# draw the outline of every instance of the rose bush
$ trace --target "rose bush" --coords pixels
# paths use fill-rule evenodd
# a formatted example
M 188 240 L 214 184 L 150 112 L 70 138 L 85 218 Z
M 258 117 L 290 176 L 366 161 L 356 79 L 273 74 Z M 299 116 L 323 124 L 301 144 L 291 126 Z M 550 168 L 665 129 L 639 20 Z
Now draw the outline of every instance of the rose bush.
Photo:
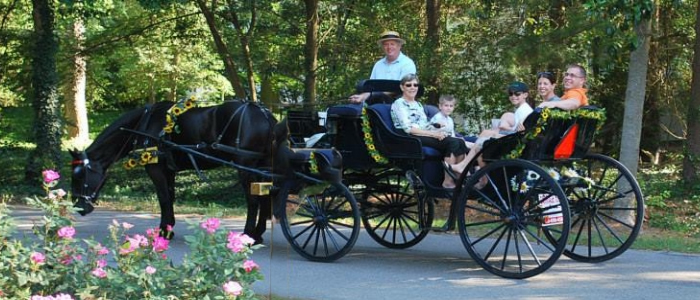
M 29 205 L 43 210 L 45 215 L 40 224 L 34 226 L 35 239 L 15 239 L 16 228 L 7 207 L 0 203 L 0 299 L 254 299 L 255 295 L 251 287 L 254 282 L 263 278 L 258 265 L 249 258 L 253 250 L 261 246 L 253 246 L 253 240 L 244 234 L 221 230 L 218 218 L 208 218 L 198 224 L 190 223 L 188 227 L 196 233 L 183 237 L 190 251 L 177 265 L 167 255 L 170 241 L 160 236 L 157 228 L 147 230 L 142 234 L 129 232 L 133 225 L 115 220 L 109 226 L 110 235 L 105 241 L 99 242 L 92 239 L 77 239 L 71 216 L 75 210 L 70 202 L 64 199 L 65 192 L 53 189 L 61 176 L 55 171 L 48 170 L 43 172 L 46 198 L 26 199 Z

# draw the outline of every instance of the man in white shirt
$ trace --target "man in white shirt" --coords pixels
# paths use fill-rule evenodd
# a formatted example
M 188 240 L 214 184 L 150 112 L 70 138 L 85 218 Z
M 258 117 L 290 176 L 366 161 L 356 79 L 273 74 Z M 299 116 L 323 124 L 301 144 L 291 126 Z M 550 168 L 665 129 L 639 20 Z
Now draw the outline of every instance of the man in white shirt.
M 413 60 L 401 52 L 401 48 L 405 41 L 400 36 L 398 32 L 392 31 L 385 31 L 380 35 L 380 39 L 376 42 L 383 50 L 386 56 L 376 62 L 371 72 L 370 79 L 401 80 L 406 74 L 417 74 L 416 66 Z M 350 96 L 348 100 L 352 103 L 360 103 L 368 99 L 371 93 L 362 93 Z

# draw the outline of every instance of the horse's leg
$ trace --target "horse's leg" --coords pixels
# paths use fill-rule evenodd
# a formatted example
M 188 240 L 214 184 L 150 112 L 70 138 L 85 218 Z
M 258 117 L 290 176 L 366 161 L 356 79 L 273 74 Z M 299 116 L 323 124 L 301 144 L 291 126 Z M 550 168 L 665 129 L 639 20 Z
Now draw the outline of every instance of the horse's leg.
M 253 180 L 252 176 L 244 173 L 240 173 L 240 182 L 242 186 L 247 205 L 247 212 L 245 225 L 244 229 L 244 233 L 249 236 L 255 240 L 256 244 L 260 244 L 263 240 L 261 234 L 257 234 L 256 222 L 258 215 L 258 211 L 260 206 L 258 200 L 256 196 L 251 195 L 250 190 L 250 185 Z
M 174 210 L 173 208 L 175 196 L 174 191 L 175 172 L 170 170 L 164 165 L 157 164 L 159 165 L 150 165 L 146 166 L 147 173 L 156 187 L 156 191 L 159 202 L 161 217 L 160 225 L 161 235 L 167 238 L 172 238 L 172 228 L 175 224 Z
M 267 224 L 267 220 L 271 218 L 271 211 L 272 207 L 271 202 L 271 196 L 255 196 L 256 201 L 259 205 L 259 214 L 257 224 L 255 228 L 255 234 L 260 237 L 261 242 L 262 240 L 262 236 L 266 230 Z

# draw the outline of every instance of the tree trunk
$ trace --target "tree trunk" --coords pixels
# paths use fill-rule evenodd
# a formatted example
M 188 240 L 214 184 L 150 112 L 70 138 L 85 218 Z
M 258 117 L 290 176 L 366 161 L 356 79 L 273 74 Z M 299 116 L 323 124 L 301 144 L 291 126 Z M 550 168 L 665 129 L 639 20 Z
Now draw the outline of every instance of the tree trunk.
M 247 77 L 249 88 L 249 96 L 252 101 L 257 102 L 257 92 L 252 57 L 250 46 L 250 42 L 255 26 L 256 14 L 255 1 L 251 1 L 251 21 L 248 25 L 249 31 L 244 32 L 236 12 L 236 6 L 234 1 L 229 1 L 229 8 L 227 11 L 226 16 L 235 28 L 238 35 L 241 46 L 241 51 L 244 57 Z
M 89 125 L 87 116 L 86 97 L 86 58 L 82 52 L 84 47 L 85 35 L 85 27 L 81 17 L 76 17 L 71 30 L 71 36 L 74 40 L 74 46 L 72 59 L 74 68 L 70 74 L 71 77 L 66 82 L 64 95 L 65 99 L 64 115 L 68 137 L 74 146 L 82 148 L 87 145 L 89 140 Z
M 318 0 L 305 0 L 306 14 L 306 37 L 304 50 L 305 56 L 305 61 L 304 68 L 306 74 L 304 83 L 305 87 L 304 92 L 304 99 L 307 104 L 312 105 L 316 102 L 316 85 L 318 61 L 318 38 L 319 22 L 320 24 L 318 13 Z
M 33 19 L 35 40 L 32 65 L 33 105 L 35 116 L 33 130 L 36 147 L 29 156 L 27 165 L 25 169 L 25 180 L 34 181 L 40 176 L 42 170 L 48 168 L 56 169 L 61 163 L 61 143 L 60 136 L 61 132 L 60 107 L 58 96 L 58 78 L 56 68 L 56 60 L 55 56 L 58 50 L 58 44 L 54 32 L 54 9 L 50 0 L 33 0 Z
M 440 16 L 441 0 L 426 0 L 427 26 L 427 32 L 426 41 L 428 45 L 427 49 L 432 49 L 433 53 L 429 55 L 429 67 L 425 72 L 427 80 L 427 85 L 432 88 L 428 90 L 428 103 L 436 104 L 439 99 L 441 82 L 439 74 L 442 74 L 442 63 L 443 59 L 440 54 L 441 43 L 440 38 Z
M 620 160 L 635 176 L 638 170 L 639 150 L 641 137 L 643 109 L 646 90 L 646 82 L 649 57 L 650 33 L 651 22 L 650 18 L 644 18 L 635 27 L 638 39 L 638 47 L 630 53 L 630 58 L 627 85 L 625 97 L 625 104 L 620 156 Z
M 226 76 L 232 86 L 237 97 L 244 98 L 246 97 L 245 89 L 243 87 L 237 72 L 237 67 L 228 50 L 227 46 L 224 42 L 217 28 L 213 13 L 207 6 L 204 0 L 197 0 L 197 3 L 205 18 L 211 33 L 218 53 L 224 64 Z
M 700 3 L 699 1 L 696 13 L 694 54 L 692 66 L 691 99 L 688 108 L 687 122 L 688 130 L 686 144 L 686 154 L 683 163 L 683 177 L 686 182 L 696 182 L 699 178 L 698 173 L 700 166 L 700 121 L 698 121 L 700 116 Z

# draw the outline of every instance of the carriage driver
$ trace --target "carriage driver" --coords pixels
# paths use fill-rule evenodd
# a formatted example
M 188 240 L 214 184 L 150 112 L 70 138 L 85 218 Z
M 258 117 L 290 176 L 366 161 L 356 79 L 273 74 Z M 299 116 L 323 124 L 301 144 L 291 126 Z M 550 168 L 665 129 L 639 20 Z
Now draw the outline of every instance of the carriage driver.
M 384 31 L 376 43 L 383 49 L 385 56 L 374 64 L 370 77 L 370 79 L 401 80 L 406 74 L 417 74 L 416 66 L 413 60 L 401 52 L 402 45 L 405 44 L 405 40 L 401 38 L 398 32 L 394 31 Z M 366 92 L 359 94 L 355 94 L 349 97 L 350 103 L 360 103 L 366 100 L 371 94 Z

